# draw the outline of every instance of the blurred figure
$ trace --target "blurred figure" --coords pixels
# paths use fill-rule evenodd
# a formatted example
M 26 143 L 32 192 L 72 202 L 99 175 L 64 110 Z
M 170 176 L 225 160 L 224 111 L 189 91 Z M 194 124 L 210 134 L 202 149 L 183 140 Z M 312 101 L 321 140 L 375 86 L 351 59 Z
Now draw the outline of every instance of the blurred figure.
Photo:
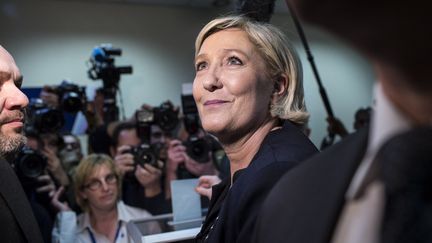
M 355 112 L 354 117 L 354 121 L 353 125 L 354 131 L 357 131 L 364 127 L 369 125 L 372 109 L 369 107 L 365 108 L 360 108 Z M 341 121 L 337 118 L 336 117 L 332 118 L 328 117 L 327 120 L 329 124 L 328 127 L 328 132 L 333 134 L 338 135 L 342 138 L 345 137 L 349 134 L 347 130 Z
M 159 160 L 157 166 L 148 164 L 137 164 L 135 155 L 133 153 L 133 148 L 139 146 L 142 142 L 138 136 L 135 123 L 120 123 L 115 129 L 113 134 L 111 152 L 115 162 L 116 167 L 125 179 L 122 190 L 122 197 L 125 202 L 130 205 L 148 210 L 153 214 L 158 214 L 167 213 L 171 211 L 170 203 L 166 200 L 163 191 L 163 181 L 162 174 L 163 162 Z M 156 143 L 163 143 L 166 139 L 157 127 L 152 126 L 152 141 Z
M 49 107 L 53 108 L 57 108 L 59 105 L 59 98 L 57 94 L 56 94 L 51 86 L 45 85 L 42 89 L 40 94 L 39 96 L 41 100 L 42 98 L 43 103 L 47 104 Z
M 56 207 L 59 211 L 53 232 L 53 242 L 130 242 L 131 240 L 126 229 L 126 223 L 133 219 L 142 219 L 152 216 L 147 211 L 125 205 L 120 199 L 121 189 L 121 177 L 119 173 L 116 169 L 113 161 L 109 156 L 101 154 L 92 154 L 83 159 L 78 166 L 75 175 L 75 190 L 76 200 L 84 212 L 77 217 L 75 212 L 71 211 L 67 204 L 59 201 L 59 197 L 63 191 L 61 187 L 52 198 L 52 205 Z M 159 224 L 155 223 L 146 225 L 145 233 L 152 234 L 160 232 Z
M 372 114 L 372 109 L 369 107 L 365 107 L 367 108 L 361 108 L 357 110 L 354 117 L 355 119 L 353 126 L 355 130 L 356 131 L 360 130 L 360 129 L 369 125 L 370 123 L 371 118 Z
M 48 166 L 48 159 L 42 152 L 44 146 L 41 137 L 30 133 L 27 137 L 27 142 L 26 146 L 22 147 L 14 160 L 14 168 L 32 208 L 34 214 L 40 229 L 44 242 L 51 242 L 51 234 L 55 213 L 50 204 L 50 199 L 55 192 L 56 186 L 60 184 L 53 177 L 47 168 Z
M 217 175 L 218 173 L 213 160 L 212 144 L 205 138 L 205 132 L 200 129 L 196 138 L 197 139 L 195 144 L 187 143 L 189 134 L 182 129 L 179 135 L 178 139 L 171 139 L 168 144 L 167 155 L 165 184 L 167 197 L 170 197 L 171 192 L 170 189 L 170 180 L 196 178 L 205 175 Z M 195 156 L 198 161 L 194 159 L 188 154 L 188 149 L 190 153 L 196 152 L 192 156 Z M 199 142 L 198 139 L 202 139 Z
M 82 151 L 81 144 L 79 138 L 75 135 L 68 133 L 64 134 L 63 134 L 62 138 L 63 138 L 64 145 L 59 154 L 60 159 L 66 172 L 70 178 L 73 178 L 75 171 L 76 166 L 78 165 L 83 156 Z
M 341 142 L 302 164 L 282 177 L 270 193 L 261 210 L 259 222 L 256 228 L 256 242 L 283 242 L 382 243 L 432 242 L 432 203 L 431 196 L 432 160 L 431 156 L 432 146 L 432 83 L 430 79 L 432 33 L 429 29 L 432 18 L 428 1 L 411 2 L 380 0 L 349 1 L 332 0 L 328 1 L 310 0 L 286 0 L 304 20 L 322 27 L 339 36 L 364 54 L 374 66 L 377 75 L 374 96 L 375 103 L 370 125 L 347 137 Z
M 94 100 L 88 103 L 86 113 L 86 119 L 89 125 L 87 132 L 88 134 L 88 154 L 95 153 L 99 153 L 110 154 L 111 140 L 112 135 L 115 127 L 118 125 L 119 121 L 113 121 L 107 124 L 105 123 L 104 119 L 104 99 L 103 88 L 100 88 L 95 91 L 95 95 Z
M 63 121 L 58 128 L 59 131 L 64 132 L 74 132 L 78 134 L 83 134 L 88 126 L 88 123 L 83 113 L 86 112 L 87 103 L 85 93 L 85 88 L 77 85 L 67 80 L 63 80 L 59 85 L 52 85 L 54 86 L 45 85 L 42 89 L 39 96 L 41 103 L 54 112 L 54 110 L 59 113 Z M 45 124 L 47 129 L 54 129 L 49 125 Z M 48 123 L 53 121 L 45 120 L 44 122 Z
M 28 104 L 28 99 L 20 90 L 23 81 L 23 77 L 18 69 L 12 56 L 0 45 L 0 176 L 1 180 L 0 187 L 0 234 L 4 242 L 43 242 L 41 236 L 38 226 L 27 199 L 19 181 L 11 166 L 14 157 L 21 146 L 25 144 L 26 140 L 22 133 L 23 129 L 24 115 L 23 110 Z
M 27 146 L 43 155 L 46 162 L 46 168 L 47 170 L 58 185 L 65 186 L 69 186 L 70 182 L 69 177 L 64 168 L 61 160 L 59 156 L 60 152 L 64 145 L 63 139 L 60 135 L 56 133 L 52 133 L 34 134 L 29 133 L 25 135 L 29 138 L 28 139 Z
M 328 125 L 327 129 L 329 135 L 324 138 L 319 149 L 323 150 L 332 145 L 334 141 L 336 135 L 343 138 L 349 135 L 349 133 L 340 119 L 336 117 L 328 117 L 327 120 Z M 365 108 L 360 108 L 355 112 L 353 125 L 354 131 L 357 131 L 363 127 L 368 126 L 370 120 L 372 109 L 369 107 Z

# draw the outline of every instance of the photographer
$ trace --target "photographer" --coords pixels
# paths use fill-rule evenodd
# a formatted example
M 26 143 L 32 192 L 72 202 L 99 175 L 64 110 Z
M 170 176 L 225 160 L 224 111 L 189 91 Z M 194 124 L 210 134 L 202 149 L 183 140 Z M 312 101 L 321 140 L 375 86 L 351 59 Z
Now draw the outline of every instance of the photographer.
M 141 164 L 137 164 L 136 157 L 133 153 L 133 148 L 138 148 L 143 142 L 139 137 L 137 133 L 136 124 L 132 123 L 120 123 L 114 130 L 112 141 L 111 153 L 114 158 L 115 164 L 121 175 L 125 178 L 122 189 L 122 199 L 129 205 L 144 208 L 154 215 L 158 214 L 167 213 L 171 211 L 170 203 L 165 198 L 162 188 L 162 170 L 163 164 L 161 160 L 152 165 L 147 163 Z M 160 131 L 156 125 L 151 125 L 152 144 L 160 143 L 164 143 L 166 137 Z
M 93 101 L 89 102 L 87 106 L 86 117 L 89 126 L 87 131 L 88 133 L 88 153 L 98 153 L 111 154 L 110 150 L 111 144 L 111 138 L 115 127 L 118 125 L 119 121 L 118 120 L 105 122 L 104 118 L 107 110 L 104 109 L 105 103 L 104 89 L 100 88 L 95 91 L 95 96 Z
M 50 199 L 56 189 L 56 186 L 53 178 L 47 170 L 47 157 L 42 154 L 40 149 L 42 146 L 42 142 L 40 138 L 31 136 L 27 136 L 27 145 L 21 149 L 14 161 L 14 168 L 26 195 L 29 201 L 37 222 L 41 231 L 44 242 L 51 242 L 51 231 L 53 224 L 53 220 L 55 213 L 49 205 Z
M 63 140 L 64 144 L 63 149 L 60 150 L 59 155 L 61 161 L 64 169 L 67 174 L 72 179 L 75 172 L 76 167 L 79 163 L 83 156 L 82 152 L 81 145 L 79 138 L 75 135 L 68 133 L 62 135 Z
M 185 129 L 181 129 L 178 138 L 169 141 L 168 145 L 166 169 L 165 185 L 166 187 L 166 196 L 170 195 L 170 180 L 193 178 L 197 178 L 204 175 L 217 175 L 218 173 L 213 161 L 211 143 L 203 144 L 193 144 L 186 142 L 189 140 L 190 136 Z M 196 135 L 196 139 L 203 139 L 199 142 L 205 142 L 205 132 L 200 128 Z M 195 151 L 195 154 L 190 155 L 190 150 Z M 192 148 L 192 146 L 201 146 L 198 148 Z M 204 146 L 208 146 L 208 148 L 204 148 Z
M 59 134 L 55 133 L 46 133 L 37 135 L 28 133 L 26 135 L 28 138 L 28 147 L 38 152 L 43 155 L 46 162 L 46 168 L 47 170 L 58 185 L 65 186 L 69 186 L 70 182 L 69 178 L 66 172 L 63 167 L 62 163 L 59 157 L 59 152 L 63 149 L 64 145 L 63 139 Z
M 39 94 L 40 99 L 46 108 L 54 110 L 61 114 L 62 118 L 62 123 L 60 128 L 59 126 L 60 131 L 70 132 L 80 121 L 79 117 L 83 117 L 82 111 L 83 112 L 87 113 L 88 108 L 87 103 L 85 92 L 85 88 L 77 85 L 67 80 L 63 80 L 59 85 L 50 86 L 46 84 L 41 91 L 40 96 Z
M 95 98 L 91 105 L 88 108 L 88 112 L 86 112 L 86 117 L 89 124 L 89 128 L 87 132 L 89 133 L 89 153 L 110 153 L 110 145 L 108 144 L 114 128 L 120 120 L 119 117 L 119 108 L 117 105 L 117 95 L 122 95 L 119 92 L 119 84 L 122 74 L 132 74 L 132 66 L 115 66 L 115 56 L 122 56 L 122 49 L 113 47 L 111 44 L 101 44 L 93 49 L 88 63 L 90 67 L 88 71 L 88 77 L 93 80 L 102 80 L 103 87 L 97 90 L 96 91 Z

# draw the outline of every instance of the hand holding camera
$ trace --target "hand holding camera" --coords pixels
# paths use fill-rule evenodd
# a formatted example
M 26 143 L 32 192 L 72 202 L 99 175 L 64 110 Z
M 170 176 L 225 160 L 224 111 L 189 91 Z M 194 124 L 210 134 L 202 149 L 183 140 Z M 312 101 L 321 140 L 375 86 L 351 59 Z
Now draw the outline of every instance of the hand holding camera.
M 36 192 L 39 193 L 47 193 L 48 196 L 51 197 L 55 194 L 56 188 L 55 184 L 53 180 L 50 175 L 46 174 L 44 174 L 39 176 L 36 178 L 37 184 L 40 186 L 36 188 Z
M 179 165 L 183 163 L 186 159 L 186 147 L 181 143 L 183 142 L 177 139 L 174 139 L 169 142 L 167 154 L 168 158 L 167 163 L 167 173 L 171 174 L 173 173 L 175 174 Z
M 48 171 L 52 174 L 55 180 L 60 184 L 64 186 L 68 186 L 69 184 L 69 179 L 66 173 L 61 164 L 61 162 L 59 158 L 53 148 L 52 148 L 48 145 L 46 145 L 41 151 L 47 160 L 47 167 Z
M 118 169 L 119 170 L 121 175 L 123 176 L 127 173 L 133 171 L 135 167 L 134 156 L 134 155 L 128 152 L 131 148 L 131 146 L 127 145 L 121 145 L 117 150 L 117 154 L 114 159 L 115 164 Z
M 167 173 L 171 175 L 175 175 L 179 166 L 179 165 L 183 164 L 187 171 L 191 173 L 196 176 L 211 174 L 215 174 L 216 170 L 212 162 L 210 148 L 206 149 L 201 149 L 201 146 L 196 145 L 192 145 L 189 143 L 184 143 L 180 140 L 174 139 L 169 142 L 168 150 Z M 189 151 L 194 148 L 197 147 L 198 152 L 195 154 Z M 199 154 L 201 156 L 190 156 L 190 154 L 195 155 Z M 200 158 L 200 160 L 196 160 L 195 158 Z M 207 146 L 207 144 L 204 145 Z

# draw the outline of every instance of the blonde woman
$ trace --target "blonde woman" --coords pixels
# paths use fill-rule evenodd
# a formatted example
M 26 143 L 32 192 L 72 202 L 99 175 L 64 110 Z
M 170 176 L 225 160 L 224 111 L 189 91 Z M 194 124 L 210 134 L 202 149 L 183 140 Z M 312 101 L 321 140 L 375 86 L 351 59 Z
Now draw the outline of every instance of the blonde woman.
M 198 242 L 251 242 L 252 232 L 261 204 L 272 187 L 285 172 L 318 151 L 301 130 L 308 118 L 304 102 L 301 66 L 295 52 L 278 29 L 268 24 L 260 23 L 238 16 L 231 16 L 216 19 L 207 24 L 198 35 L 196 42 L 195 66 L 196 74 L 193 85 L 193 95 L 196 102 L 203 128 L 218 138 L 230 161 L 230 178 L 213 187 L 209 211 L 201 231 L 197 237 Z M 197 191 L 202 191 L 199 187 L 208 187 L 208 182 L 198 185 Z
M 109 156 L 101 154 L 93 154 L 84 158 L 80 163 L 76 169 L 74 182 L 75 196 L 78 204 L 84 212 L 77 217 L 75 212 L 71 211 L 67 204 L 59 202 L 58 198 L 62 190 L 57 191 L 53 198 L 52 203 L 59 211 L 53 231 L 53 242 L 114 242 L 118 243 L 123 242 L 132 242 L 127 233 L 126 224 L 129 220 L 140 218 L 150 217 L 152 215 L 144 210 L 125 205 L 120 199 L 121 179 L 112 159 Z M 149 234 L 160 232 L 159 224 L 149 224 L 146 230 Z

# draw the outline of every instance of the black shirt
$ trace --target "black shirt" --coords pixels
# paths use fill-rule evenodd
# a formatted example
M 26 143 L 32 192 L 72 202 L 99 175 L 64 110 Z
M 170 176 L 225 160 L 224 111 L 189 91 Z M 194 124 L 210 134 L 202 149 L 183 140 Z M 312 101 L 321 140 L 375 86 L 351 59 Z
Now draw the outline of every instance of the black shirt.
M 227 242 L 231 243 L 236 242 L 251 242 L 252 233 L 255 225 L 256 218 L 262 203 L 273 186 L 285 172 L 289 170 L 318 151 L 308 138 L 291 122 L 285 121 L 282 129 L 275 130 L 270 132 L 263 141 L 258 151 L 247 168 L 238 171 L 234 174 L 232 186 L 230 183 L 230 177 L 213 187 L 212 198 L 207 216 L 200 233 L 196 237 L 196 242 Z

